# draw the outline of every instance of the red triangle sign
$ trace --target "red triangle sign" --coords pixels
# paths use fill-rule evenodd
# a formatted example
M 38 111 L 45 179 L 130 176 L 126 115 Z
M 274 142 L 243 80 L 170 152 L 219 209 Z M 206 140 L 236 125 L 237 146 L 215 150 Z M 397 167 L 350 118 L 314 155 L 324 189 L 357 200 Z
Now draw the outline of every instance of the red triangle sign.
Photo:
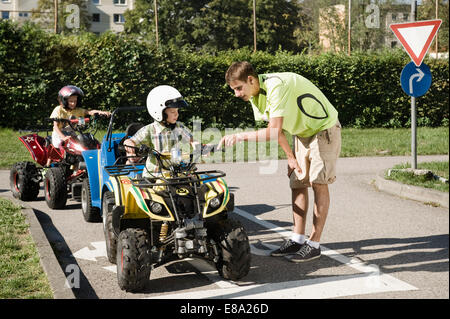
M 420 66 L 430 46 L 432 41 L 438 30 L 443 20 L 434 20 L 420 21 L 407 23 L 391 24 L 390 27 L 409 55 L 416 66 Z

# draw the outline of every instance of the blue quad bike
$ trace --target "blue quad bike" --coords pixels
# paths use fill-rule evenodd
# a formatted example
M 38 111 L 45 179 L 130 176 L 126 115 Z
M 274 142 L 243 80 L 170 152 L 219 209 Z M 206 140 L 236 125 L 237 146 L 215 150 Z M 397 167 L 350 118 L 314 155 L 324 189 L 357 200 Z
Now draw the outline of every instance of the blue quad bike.
M 234 196 L 230 192 L 224 179 L 225 173 L 219 170 L 197 171 L 193 153 L 182 159 L 175 159 L 169 154 L 160 153 L 145 146 L 136 148 L 136 154 L 144 160 L 149 156 L 155 157 L 162 171 L 149 177 L 142 177 L 146 166 L 141 162 L 131 165 L 126 164 L 127 158 L 123 142 L 144 125 L 135 122 L 128 126 L 125 133 L 113 133 L 113 124 L 120 113 L 144 111 L 145 107 L 128 107 L 115 109 L 112 113 L 107 131 L 99 150 L 89 150 L 83 152 L 89 177 L 83 185 L 81 196 L 83 215 L 87 221 L 103 220 L 103 224 L 108 260 L 117 265 L 118 284 L 122 290 L 134 292 L 141 291 L 149 282 L 151 272 L 154 268 L 176 259 L 196 256 L 213 262 L 222 278 L 230 280 L 239 280 L 249 273 L 251 257 L 248 237 L 244 228 L 239 221 L 232 217 L 234 206 Z

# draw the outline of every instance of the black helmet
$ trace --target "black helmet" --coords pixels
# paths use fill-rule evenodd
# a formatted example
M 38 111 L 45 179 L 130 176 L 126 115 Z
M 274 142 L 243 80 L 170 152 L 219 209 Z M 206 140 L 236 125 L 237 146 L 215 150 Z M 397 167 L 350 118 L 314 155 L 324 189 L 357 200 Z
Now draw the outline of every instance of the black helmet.
M 78 87 L 76 86 L 71 85 L 67 85 L 60 89 L 58 93 L 58 100 L 63 104 L 64 108 L 67 108 L 68 106 L 67 98 L 73 95 L 77 95 L 78 96 L 77 103 L 77 107 L 81 107 L 82 98 L 84 95 L 83 91 Z

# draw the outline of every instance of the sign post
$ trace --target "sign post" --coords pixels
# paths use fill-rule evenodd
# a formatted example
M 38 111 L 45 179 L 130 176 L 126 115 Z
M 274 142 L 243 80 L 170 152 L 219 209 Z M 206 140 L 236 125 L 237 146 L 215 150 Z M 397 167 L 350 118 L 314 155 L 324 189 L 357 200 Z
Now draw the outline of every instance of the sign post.
M 412 161 L 411 165 L 412 169 L 417 169 L 416 122 L 416 98 L 425 94 L 431 85 L 431 73 L 427 65 L 422 62 L 443 20 L 429 20 L 427 21 L 421 21 L 395 24 L 391 24 L 390 27 L 399 41 L 400 41 L 412 60 L 403 70 L 401 76 L 401 85 L 406 94 L 411 95 L 411 145 Z

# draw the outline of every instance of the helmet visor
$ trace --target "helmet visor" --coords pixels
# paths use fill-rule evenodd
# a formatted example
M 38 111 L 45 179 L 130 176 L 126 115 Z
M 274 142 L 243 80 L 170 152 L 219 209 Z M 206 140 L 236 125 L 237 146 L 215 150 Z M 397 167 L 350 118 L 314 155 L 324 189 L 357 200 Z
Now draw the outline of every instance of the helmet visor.
M 184 97 L 179 97 L 179 98 L 168 100 L 165 103 L 166 108 L 179 108 L 186 107 L 188 106 L 187 102 L 182 98 Z

